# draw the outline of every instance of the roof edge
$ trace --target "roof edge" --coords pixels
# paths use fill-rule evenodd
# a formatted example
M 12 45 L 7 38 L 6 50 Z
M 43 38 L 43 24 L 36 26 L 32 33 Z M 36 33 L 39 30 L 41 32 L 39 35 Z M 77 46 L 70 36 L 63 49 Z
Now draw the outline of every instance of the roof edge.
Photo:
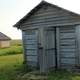
M 72 14 L 77 15 L 75 16 L 80 16 L 80 14 L 78 14 L 74 12 L 68 10 L 58 6 L 58 5 L 53 4 L 48 2 L 44 0 L 43 0 L 39 3 L 37 3 L 39 4 L 35 7 L 28 13 L 22 18 L 14 25 L 13 26 L 13 27 L 17 27 L 19 29 L 21 24 L 22 24 L 24 20 L 25 22 L 25 19 L 30 17 L 33 13 L 34 12 L 38 9 L 37 8 L 43 7 L 42 6 L 43 4 L 47 4 L 52 6 L 63 10 L 71 13 Z
M 33 13 L 36 9 L 37 7 L 44 3 L 49 3 L 43 0 L 40 2 L 29 12 L 22 18 L 15 24 L 14 23 L 13 27 L 17 27 L 19 30 L 19 26 L 21 26 L 17 24 L 21 23 L 24 19 L 25 20 L 26 17 L 30 15 L 29 14 Z

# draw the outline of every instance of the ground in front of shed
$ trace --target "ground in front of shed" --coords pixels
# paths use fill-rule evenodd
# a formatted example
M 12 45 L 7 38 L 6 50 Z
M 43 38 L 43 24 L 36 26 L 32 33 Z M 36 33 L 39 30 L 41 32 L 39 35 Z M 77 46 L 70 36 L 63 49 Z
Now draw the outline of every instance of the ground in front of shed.
M 27 72 L 28 69 L 26 69 L 28 68 L 23 65 L 23 58 L 22 54 L 18 54 L 16 55 L 10 55 L 4 56 L 0 56 L 0 80 L 80 80 L 80 73 L 74 73 L 63 70 L 53 71 L 51 71 L 47 74 L 41 74 L 37 71 L 35 71 Z

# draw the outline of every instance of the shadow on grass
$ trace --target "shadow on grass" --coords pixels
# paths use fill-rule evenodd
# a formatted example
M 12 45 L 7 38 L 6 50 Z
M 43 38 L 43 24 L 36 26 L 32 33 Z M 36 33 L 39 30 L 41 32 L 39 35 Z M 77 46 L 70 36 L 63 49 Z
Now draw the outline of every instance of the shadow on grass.
M 58 71 L 53 71 L 49 72 L 48 76 L 48 80 L 80 80 L 80 73 L 78 74 L 77 75 L 74 71 L 73 73 L 65 70 L 56 70 Z

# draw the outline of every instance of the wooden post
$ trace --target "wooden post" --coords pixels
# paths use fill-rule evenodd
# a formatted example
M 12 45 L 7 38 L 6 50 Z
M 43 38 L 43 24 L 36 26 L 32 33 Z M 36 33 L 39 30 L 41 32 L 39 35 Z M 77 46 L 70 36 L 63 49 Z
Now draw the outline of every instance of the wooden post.
M 24 60 L 24 62 L 22 63 L 26 64 L 26 55 L 24 42 L 24 31 L 22 31 L 22 42 L 23 48 L 23 52 L 24 56 L 23 54 Z
M 59 27 L 56 27 L 56 44 L 57 56 L 57 68 L 61 67 L 60 66 L 60 57 L 59 54 L 60 56 L 59 50 L 60 52 L 59 47 L 59 42 L 60 44 L 59 39 Z
M 42 53 L 41 57 L 42 55 L 42 61 L 41 59 L 42 63 L 41 61 L 42 65 L 40 65 L 40 72 L 46 72 L 46 62 L 45 49 L 45 33 L 44 28 L 41 28 L 40 34 L 41 32 L 41 37 L 42 41 L 41 39 L 42 47 L 42 51 L 41 51 Z
M 54 36 L 55 40 L 55 70 L 57 70 L 57 44 L 56 33 L 57 29 L 56 31 L 56 27 L 54 28 L 55 30 L 55 38 Z
M 76 26 L 75 29 L 76 42 L 75 45 L 76 43 L 76 51 L 75 55 L 76 59 L 75 57 L 76 61 L 75 62 L 76 66 L 80 67 L 80 53 L 79 55 L 80 52 L 80 48 L 79 50 L 80 46 L 80 35 L 79 37 L 80 33 L 79 35 L 80 31 L 80 28 L 79 30 L 80 26 L 79 24 L 78 26 L 74 25 Z

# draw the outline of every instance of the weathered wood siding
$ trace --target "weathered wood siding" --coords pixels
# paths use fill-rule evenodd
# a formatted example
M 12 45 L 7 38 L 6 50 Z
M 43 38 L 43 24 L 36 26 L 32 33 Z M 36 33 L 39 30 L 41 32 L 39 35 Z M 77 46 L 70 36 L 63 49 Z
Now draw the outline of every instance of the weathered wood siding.
M 45 31 L 45 37 L 44 35 L 45 39 L 45 49 L 46 63 L 47 69 L 52 68 L 56 66 L 55 59 L 55 28 L 49 28 L 45 29 L 44 33 Z
M 39 9 L 37 10 L 39 11 L 34 12 L 33 15 L 30 16 L 28 20 L 27 18 L 27 22 L 25 19 L 25 22 L 22 24 L 21 29 L 24 30 L 28 28 L 33 27 L 31 28 L 38 27 L 38 28 L 41 27 L 47 27 L 51 26 L 49 27 L 54 26 L 58 26 L 67 25 L 71 25 L 75 23 L 75 22 L 79 22 L 76 20 L 79 20 L 78 17 L 75 17 L 75 14 L 70 13 L 66 11 L 59 9 L 58 8 L 46 5 L 44 5 Z
M 56 64 L 55 63 L 55 28 L 53 27 L 54 28 L 50 27 L 52 28 L 44 28 L 44 29 L 42 33 L 43 35 L 42 34 L 43 38 L 41 38 L 43 42 L 43 45 L 41 45 L 41 49 L 39 49 L 39 61 L 40 67 L 40 71 L 45 72 L 43 71 L 47 71 L 51 68 L 55 68 Z M 40 33 L 39 32 L 39 34 L 40 34 Z
M 21 32 L 23 33 L 23 41 L 24 47 L 24 51 L 25 59 L 27 60 L 25 60 L 28 65 L 33 66 L 37 66 L 38 64 L 38 53 L 37 55 L 38 51 L 38 44 L 37 46 L 38 42 L 38 37 L 37 33 L 38 35 L 37 30 L 28 30 L 26 31 Z
M 78 61 L 78 66 L 80 66 L 80 25 L 77 25 L 76 28 L 76 39 L 77 49 L 77 53 L 78 59 L 77 57 Z
M 62 68 L 66 68 L 75 67 L 77 64 L 77 59 L 78 59 L 76 51 L 77 50 L 76 47 L 77 46 L 76 41 L 76 27 L 74 26 L 70 27 L 72 26 L 65 26 L 67 27 L 63 26 L 65 27 L 60 27 L 59 29 L 59 33 L 60 39 L 59 43 L 60 47 L 59 45 L 60 50 L 59 48 L 60 52 L 58 53 L 60 53 L 59 58 L 60 56 L 59 60 L 60 58 L 60 63 L 59 63 L 61 67 Z
M 77 30 L 75 25 L 73 24 L 78 23 L 79 23 L 79 19 L 76 14 L 74 14 L 65 10 L 62 10 L 62 9 L 47 5 L 44 5 L 40 8 L 29 17 L 29 19 L 25 20 L 25 21 L 21 26 L 20 28 L 23 30 L 23 35 L 25 54 L 26 57 L 25 58 L 27 62 L 28 65 L 36 66 L 39 65 L 42 70 L 48 69 L 52 67 L 55 67 L 56 66 L 55 55 L 56 55 L 55 51 L 56 53 L 57 51 L 57 61 L 58 67 L 65 68 L 75 67 L 80 61 L 80 57 L 77 55 L 80 55 L 76 52 L 78 51 L 77 48 L 78 46 L 77 42 L 77 38 L 76 33 L 77 33 L 76 29 Z M 44 29 L 44 31 L 40 31 L 43 27 Z M 55 33 L 54 27 L 56 28 L 56 32 Z M 28 29 L 32 29 L 30 30 L 28 32 Z M 58 50 L 56 51 L 56 47 Z M 33 30 L 36 29 L 38 30 Z M 56 39 L 56 43 L 55 42 Z M 54 45 L 56 44 L 56 46 Z M 51 28 L 52 27 L 54 28 Z

